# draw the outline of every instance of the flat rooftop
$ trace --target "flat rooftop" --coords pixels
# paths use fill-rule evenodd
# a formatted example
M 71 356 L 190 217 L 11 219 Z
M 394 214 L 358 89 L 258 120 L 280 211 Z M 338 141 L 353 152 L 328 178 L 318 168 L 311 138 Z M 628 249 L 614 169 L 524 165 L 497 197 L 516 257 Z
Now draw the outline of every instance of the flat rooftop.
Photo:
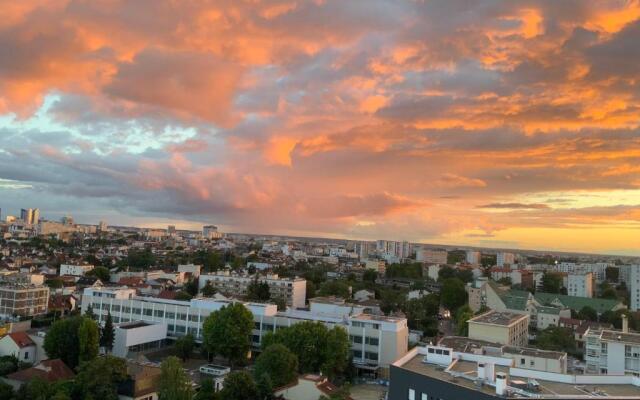
M 635 399 L 640 398 L 640 388 L 629 384 L 613 385 L 609 384 L 587 385 L 578 385 L 567 383 L 562 383 L 536 379 L 540 388 L 540 392 L 532 392 L 534 398 L 553 399 L 583 399 L 593 397 L 604 398 L 620 398 Z M 399 368 L 445 382 L 498 397 L 495 393 L 495 388 L 487 384 L 479 386 L 474 382 L 477 377 L 477 363 L 468 361 L 457 361 L 451 369 L 453 374 L 444 371 L 443 367 L 423 362 L 424 354 L 417 354 L 399 367 Z M 503 372 L 509 375 L 509 368 L 495 365 L 495 373 Z M 527 382 L 527 378 L 509 376 L 509 382 L 520 381 Z M 515 394 L 509 397 L 501 397 L 511 399 L 523 399 L 521 395 Z
M 608 330 L 602 330 L 600 336 L 602 340 L 612 341 L 616 342 L 627 343 L 640 344 L 640 333 L 628 332 L 630 333 L 623 333 L 622 331 Z
M 502 312 L 490 311 L 486 313 L 473 318 L 468 321 L 470 322 L 488 324 L 507 326 L 511 325 L 515 323 L 520 320 L 528 318 L 528 315 L 524 314 L 520 314 L 508 312 Z
M 119 325 L 117 326 L 121 329 L 125 329 L 125 330 L 138 328 L 153 325 L 144 321 L 136 321 L 134 322 Z

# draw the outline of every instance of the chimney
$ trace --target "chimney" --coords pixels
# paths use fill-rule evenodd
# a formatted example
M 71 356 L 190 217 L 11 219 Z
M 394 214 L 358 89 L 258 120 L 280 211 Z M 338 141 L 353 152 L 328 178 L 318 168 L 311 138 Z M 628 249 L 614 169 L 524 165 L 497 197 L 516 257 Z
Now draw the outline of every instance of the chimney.
M 628 319 L 627 315 L 624 314 L 620 317 L 622 317 L 622 332 L 624 333 L 628 333 L 629 331 L 628 323 Z
M 507 388 L 508 382 L 507 375 L 504 373 L 497 373 L 496 376 L 496 394 L 499 396 L 505 396 L 507 393 Z

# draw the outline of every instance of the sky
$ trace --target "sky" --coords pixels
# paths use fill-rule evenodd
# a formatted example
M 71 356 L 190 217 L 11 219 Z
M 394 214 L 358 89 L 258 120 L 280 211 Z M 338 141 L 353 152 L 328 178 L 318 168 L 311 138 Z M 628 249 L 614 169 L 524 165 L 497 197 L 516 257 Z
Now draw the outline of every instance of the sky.
M 54 219 L 70 213 L 79 222 L 165 226 L 196 229 L 212 222 L 225 231 L 393 240 L 478 246 L 640 255 L 640 1 L 440 1 L 318 0 L 314 1 L 38 0 L 0 0 L 0 205 L 4 215 L 18 213 L 20 208 L 39 207 L 43 217 Z

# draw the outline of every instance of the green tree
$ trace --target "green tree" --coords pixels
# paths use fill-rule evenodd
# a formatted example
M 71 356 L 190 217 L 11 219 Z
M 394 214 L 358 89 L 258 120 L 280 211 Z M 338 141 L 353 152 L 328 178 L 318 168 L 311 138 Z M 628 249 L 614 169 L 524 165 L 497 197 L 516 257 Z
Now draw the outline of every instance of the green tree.
M 369 269 L 368 269 L 363 272 L 362 280 L 366 282 L 370 282 L 374 283 L 377 278 L 378 278 L 378 274 L 375 270 Z
M 109 355 L 94 358 L 93 360 L 82 363 L 78 370 L 72 392 L 72 397 L 77 400 L 83 399 L 104 400 L 118 400 L 117 389 L 118 385 L 126 380 L 127 376 L 126 360 Z
M 583 306 L 579 311 L 577 315 L 578 319 L 592 321 L 597 321 L 598 317 L 597 311 L 591 307 L 587 306 Z
M 467 303 L 467 295 L 464 283 L 460 279 L 456 278 L 450 278 L 443 282 L 440 296 L 441 300 L 443 306 L 454 312 L 460 307 Z
M 47 381 L 40 377 L 35 377 L 21 386 L 16 395 L 16 400 L 47 400 L 54 395 L 54 391 L 53 386 Z
M 79 355 L 79 361 L 89 361 L 97 357 L 99 350 L 99 328 L 96 322 L 88 318 L 83 317 L 78 329 Z
M 158 390 L 159 400 L 190 400 L 193 396 L 193 391 L 190 379 L 187 376 L 178 357 L 170 356 L 163 361 L 161 365 L 161 372 Z
M 210 400 L 214 399 L 215 394 L 215 390 L 213 380 L 210 378 L 205 378 L 201 380 L 199 389 L 193 398 L 195 400 Z
M 537 345 L 540 349 L 555 351 L 565 351 L 571 354 L 575 354 L 576 345 L 573 332 L 570 329 L 552 326 L 538 333 L 537 340 Z
M 335 281 L 328 281 L 322 284 L 319 291 L 318 290 L 318 295 L 323 296 L 336 296 L 340 297 L 344 299 L 348 299 L 351 297 L 350 290 L 350 286 L 343 281 L 333 280 Z
M 468 336 L 468 325 L 467 321 L 473 317 L 474 313 L 468 305 L 465 305 L 458 309 L 455 315 L 456 324 L 457 330 L 457 335 L 462 336 Z
M 12 400 L 14 397 L 14 392 L 12 386 L 1 381 L 0 382 L 0 399 L 7 400 Z
M 350 344 L 348 335 L 342 327 L 336 326 L 330 329 L 320 322 L 304 321 L 285 328 L 280 329 L 274 333 L 270 331 L 263 339 L 263 348 L 267 348 L 274 344 L 279 343 L 285 346 L 298 357 L 298 370 L 302 373 L 316 373 L 320 372 L 332 378 L 341 374 L 345 371 L 348 365 Z
M 110 272 L 108 268 L 101 266 L 96 267 L 87 273 L 88 276 L 93 276 L 99 279 L 104 283 L 105 283 L 109 282 L 110 278 Z
M 193 296 L 192 296 L 188 293 L 185 291 L 177 291 L 174 297 L 175 300 L 183 301 L 187 301 L 191 300 Z
M 437 315 L 439 311 L 440 301 L 438 294 L 433 293 L 419 298 L 406 301 L 404 308 L 404 312 L 410 329 L 417 329 L 422 331 L 427 336 L 435 336 L 438 331 L 438 322 Z
M 115 337 L 115 332 L 112 318 L 110 312 L 109 312 L 106 318 L 104 325 L 101 330 L 100 341 L 100 345 L 105 348 L 109 351 L 111 351 Z
M 92 305 L 89 305 L 86 310 L 84 315 L 89 318 L 93 320 L 97 320 L 97 316 L 93 310 L 93 309 Z
M 266 301 L 270 299 L 270 290 L 268 284 L 265 282 L 259 282 L 256 274 L 256 278 L 248 285 L 247 290 L 247 299 L 250 301 Z
M 198 293 L 198 283 L 197 279 L 194 278 L 187 281 L 183 286 L 183 290 L 187 293 L 192 297 L 197 295 Z
M 245 362 L 251 345 L 250 338 L 254 326 L 253 315 L 245 306 L 239 303 L 235 303 L 224 307 L 219 310 L 212 313 L 206 318 L 203 324 L 203 346 L 209 353 L 227 358 L 232 365 Z
M 210 282 L 211 281 L 207 281 L 207 282 L 201 291 L 202 295 L 206 297 L 210 297 L 214 296 L 217 292 L 217 291 Z
M 541 288 L 540 288 L 542 292 L 558 294 L 561 293 L 562 286 L 563 280 L 562 276 L 558 273 L 545 271 L 543 274 L 541 281 Z
M 276 387 L 284 386 L 292 381 L 297 377 L 298 361 L 296 355 L 291 352 L 288 348 L 281 344 L 273 344 L 265 349 L 257 358 L 254 367 L 254 376 L 259 377 L 266 373 L 270 378 L 271 384 Z
M 245 371 L 237 371 L 229 374 L 225 379 L 223 388 L 220 393 L 222 399 L 227 400 L 258 400 L 259 396 L 256 384 L 251 375 Z
M 401 292 L 397 290 L 383 290 L 379 292 L 379 295 L 381 302 L 380 306 L 382 311 L 386 314 L 400 310 L 403 310 L 405 307 L 406 297 L 405 293 Z
M 400 264 L 394 264 L 388 265 L 385 271 L 385 275 L 389 278 L 397 278 L 418 279 L 422 279 L 422 263 L 404 263 Z
M 142 250 L 129 250 L 126 261 L 126 264 L 134 268 L 141 269 L 146 269 L 155 264 L 156 262 L 156 258 L 153 254 L 150 249 L 146 249 Z
M 59 358 L 73 370 L 79 363 L 79 356 L 80 352 L 79 341 L 79 331 L 80 323 L 87 317 L 77 316 L 54 321 L 45 338 L 43 346 L 49 358 Z
M 274 391 L 270 376 L 267 374 L 262 374 L 256 379 L 256 383 L 258 394 L 258 399 L 263 400 L 273 400 L 274 398 L 273 389 Z
M 188 334 L 175 340 L 175 345 L 176 355 L 181 358 L 183 362 L 190 358 L 192 352 L 195 345 L 195 341 L 193 335 Z

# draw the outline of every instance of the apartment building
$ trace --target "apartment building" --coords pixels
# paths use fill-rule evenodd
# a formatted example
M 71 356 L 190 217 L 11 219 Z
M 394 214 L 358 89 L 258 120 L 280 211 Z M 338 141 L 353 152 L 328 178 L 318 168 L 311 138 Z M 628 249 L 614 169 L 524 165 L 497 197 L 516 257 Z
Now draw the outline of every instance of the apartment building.
M 497 255 L 497 263 L 496 261 L 497 266 L 503 268 L 503 267 L 507 267 L 512 265 L 515 264 L 515 256 L 513 253 L 503 252 L 498 252 Z
M 470 250 L 466 252 L 466 261 L 467 263 L 475 265 L 480 264 L 481 260 L 481 253 L 477 251 L 474 251 Z
M 201 289 L 208 283 L 222 293 L 227 295 L 238 296 L 246 296 L 249 285 L 256 280 L 261 283 L 266 283 L 269 287 L 271 298 L 274 299 L 281 298 L 286 300 L 287 305 L 296 308 L 301 308 L 305 306 L 306 300 L 306 280 L 302 278 L 280 278 L 277 274 L 257 275 L 254 276 L 233 274 L 228 271 L 220 271 L 213 274 L 202 274 L 199 278 L 199 288 Z
M 622 330 L 596 329 L 594 330 L 589 329 L 584 335 L 585 343 L 585 351 L 586 373 L 607 375 L 632 375 L 636 377 L 640 377 L 640 333 L 630 332 L 628 328 L 628 320 L 623 316 L 623 325 Z
M 469 330 L 468 338 L 498 343 L 505 345 L 520 347 L 527 347 L 528 339 L 529 316 L 525 314 L 519 314 L 507 312 L 502 312 L 490 311 L 468 320 Z
M 23 317 L 39 315 L 47 312 L 49 297 L 49 287 L 40 285 L 9 283 L 0 283 L 0 318 L 5 319 L 9 319 L 13 317 Z
M 416 251 L 416 261 L 420 262 L 438 264 L 447 264 L 448 252 L 444 250 L 420 249 Z
M 74 265 L 62 264 L 60 267 L 60 276 L 68 275 L 77 276 L 84 276 L 88 272 L 94 269 L 94 265 Z
M 584 263 L 562 262 L 563 263 L 556 264 L 553 268 L 555 271 L 569 274 L 570 273 L 585 273 L 589 272 L 593 273 L 594 280 L 599 283 L 606 280 L 606 269 L 615 265 L 608 263 Z
M 571 296 L 592 298 L 594 293 L 594 276 L 592 272 L 580 272 L 578 273 L 569 273 L 567 276 L 567 295 Z
M 255 325 L 252 335 L 252 342 L 255 348 L 259 348 L 264 334 L 303 321 L 317 321 L 323 323 L 329 327 L 340 326 L 347 330 L 350 338 L 354 365 L 359 369 L 376 373 L 380 376 L 386 376 L 390 364 L 408 351 L 408 329 L 406 319 L 366 314 L 363 307 L 330 299 L 310 299 L 310 309 L 290 309 L 279 312 L 275 304 L 251 303 L 241 303 L 253 313 Z M 115 324 L 133 321 L 143 321 L 149 323 L 161 323 L 167 325 L 167 336 L 171 339 L 191 333 L 198 341 L 202 341 L 202 324 L 209 314 L 234 302 L 229 300 L 218 300 L 207 298 L 198 298 L 187 301 L 170 300 L 151 297 L 138 297 L 133 289 L 86 288 L 83 295 L 82 308 L 83 314 L 90 305 L 101 322 L 105 320 L 107 313 L 111 314 Z
M 630 292 L 630 308 L 632 311 L 636 311 L 640 310 L 640 265 L 634 265 L 628 267 L 629 273 L 629 279 L 627 282 Z

